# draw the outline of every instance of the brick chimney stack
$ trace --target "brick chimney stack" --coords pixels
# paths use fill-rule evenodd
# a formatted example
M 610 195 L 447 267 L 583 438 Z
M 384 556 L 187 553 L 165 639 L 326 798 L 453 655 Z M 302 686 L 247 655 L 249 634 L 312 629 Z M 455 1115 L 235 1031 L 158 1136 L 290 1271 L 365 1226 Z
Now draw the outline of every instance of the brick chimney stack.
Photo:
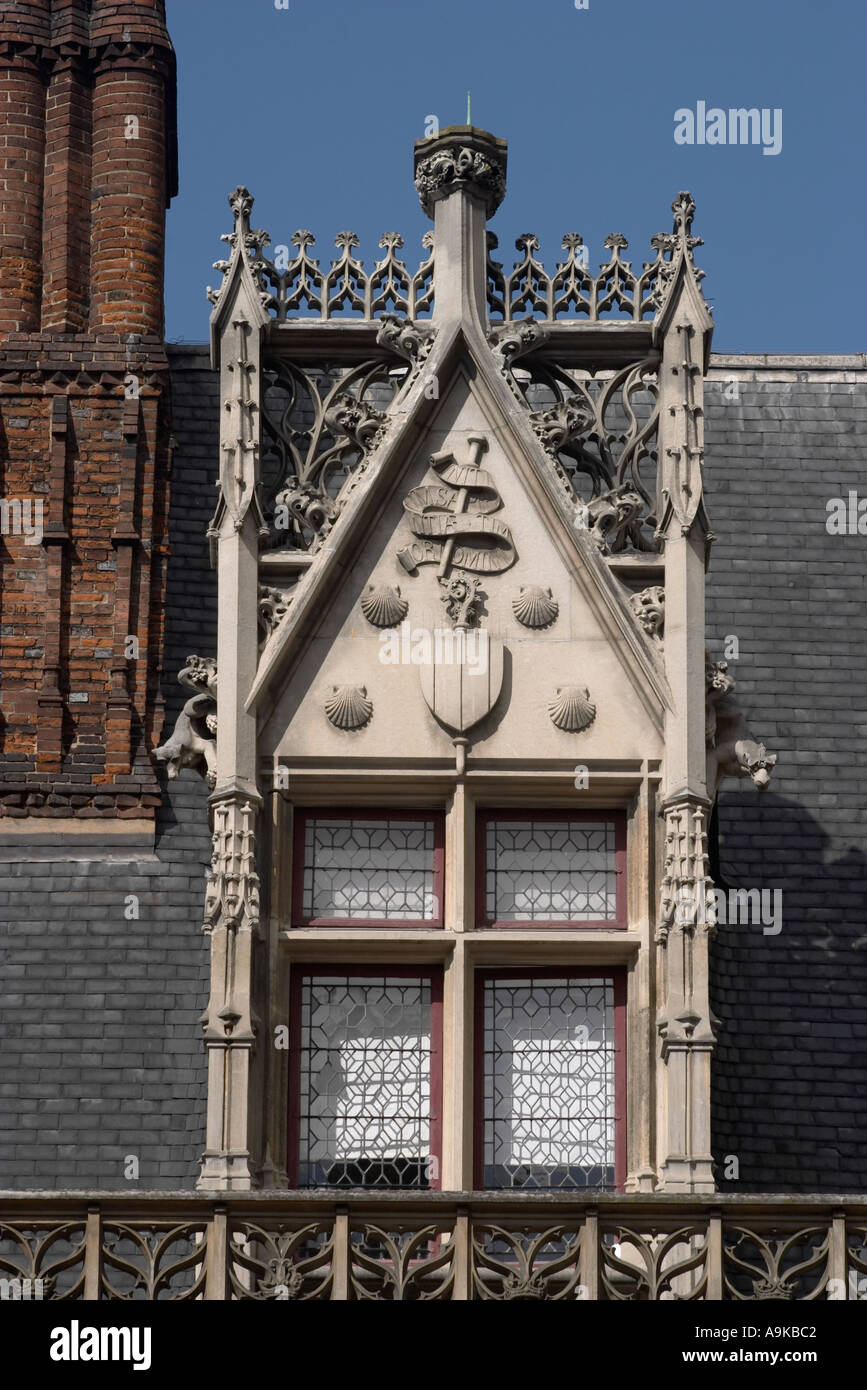
M 0 111 L 2 115 L 2 185 L 0 211 L 0 332 L 38 330 L 40 323 L 43 186 L 45 143 L 47 68 L 45 57 L 50 48 L 51 27 L 50 0 L 8 0 L 0 17 Z
M 0 533 L 0 818 L 50 817 L 58 827 L 71 817 L 151 817 L 160 797 L 149 751 L 161 729 L 159 687 L 168 471 L 167 366 L 163 342 L 164 209 L 176 190 L 175 64 L 162 0 L 4 0 L 0 21 Z
M 93 57 L 91 297 L 91 328 L 115 331 L 163 334 L 164 220 L 169 172 L 166 167 L 167 79 L 174 81 L 174 66 L 166 32 L 163 0 L 93 0 L 91 39 Z

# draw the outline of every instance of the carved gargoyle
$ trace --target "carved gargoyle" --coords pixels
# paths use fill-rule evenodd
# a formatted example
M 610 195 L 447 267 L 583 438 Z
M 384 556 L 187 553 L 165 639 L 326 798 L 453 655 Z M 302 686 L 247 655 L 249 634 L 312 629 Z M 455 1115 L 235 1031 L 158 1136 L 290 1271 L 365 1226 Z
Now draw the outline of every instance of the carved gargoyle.
M 706 654 L 706 715 L 707 779 L 708 793 L 713 798 L 724 776 L 751 777 L 757 788 L 765 791 L 777 759 L 777 754 L 768 754 L 764 745 L 753 738 L 733 695 L 735 682 L 729 674 L 726 661 L 715 662 Z
M 217 678 L 216 659 L 190 655 L 178 676 L 178 680 L 183 686 L 196 692 L 184 705 L 170 738 L 154 752 L 155 759 L 166 764 L 169 779 L 176 779 L 181 768 L 188 767 L 201 771 L 203 761 L 205 768 L 205 780 L 212 789 L 216 780 Z

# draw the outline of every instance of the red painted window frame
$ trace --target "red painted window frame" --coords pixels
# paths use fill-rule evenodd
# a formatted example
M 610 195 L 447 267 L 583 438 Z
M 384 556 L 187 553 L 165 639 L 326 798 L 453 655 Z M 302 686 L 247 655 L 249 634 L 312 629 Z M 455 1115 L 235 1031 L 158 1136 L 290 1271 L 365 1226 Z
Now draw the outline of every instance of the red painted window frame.
M 442 1155 L 443 1069 L 443 971 L 441 967 L 427 966 L 314 963 L 292 964 L 290 986 L 289 1077 L 287 1156 L 287 1167 L 289 1186 L 297 1189 L 300 1159 L 301 995 L 303 979 L 317 975 L 341 978 L 356 977 L 383 979 L 391 977 L 429 980 L 431 991 L 430 1017 L 431 1037 L 430 1104 L 430 1156 L 436 1158 L 436 1171 L 427 1189 L 412 1189 L 420 1191 L 439 1190 L 441 1185 Z M 346 1189 L 334 1188 L 335 1193 Z
M 514 930 L 622 930 L 627 930 L 626 873 L 626 819 L 622 811 L 568 811 L 548 809 L 486 808 L 478 810 L 476 821 L 476 926 L 481 929 Z M 616 917 L 570 921 L 523 918 L 487 920 L 486 913 L 487 827 L 491 821 L 525 821 L 531 820 L 561 823 L 571 820 L 613 822 L 615 831 Z
M 626 1105 L 627 1083 L 626 1018 L 627 986 L 626 972 L 620 968 L 584 968 L 577 964 L 562 967 L 541 969 L 529 968 L 480 969 L 475 972 L 473 1021 L 474 1025 L 474 1057 L 473 1160 L 474 1182 L 477 1190 L 510 1193 L 524 1189 L 484 1188 L 484 984 L 486 980 L 527 979 L 608 979 L 613 980 L 615 1065 L 614 1073 L 615 1175 L 614 1191 L 623 1192 L 626 1178 Z M 585 1189 L 560 1188 L 551 1190 L 559 1193 L 581 1195 Z M 588 1189 L 586 1195 L 591 1196 L 598 1189 Z
M 408 810 L 404 808 L 343 806 L 298 807 L 294 813 L 292 879 L 292 927 L 317 927 L 410 929 L 442 929 L 444 925 L 445 852 L 445 817 L 441 810 Z M 413 821 L 432 821 L 434 829 L 434 869 L 433 886 L 437 912 L 433 919 L 420 919 L 322 917 L 306 918 L 303 912 L 303 886 L 305 833 L 307 821 L 312 818 L 325 818 L 341 820 L 383 819 Z

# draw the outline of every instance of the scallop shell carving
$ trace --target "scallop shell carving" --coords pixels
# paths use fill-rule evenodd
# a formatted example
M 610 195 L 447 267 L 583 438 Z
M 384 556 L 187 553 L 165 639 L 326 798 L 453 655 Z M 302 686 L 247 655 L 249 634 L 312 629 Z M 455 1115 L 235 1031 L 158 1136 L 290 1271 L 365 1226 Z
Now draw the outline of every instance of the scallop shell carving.
M 512 600 L 513 613 L 519 622 L 526 627 L 536 629 L 546 628 L 553 624 L 558 615 L 559 609 L 557 601 L 553 599 L 552 591 L 537 585 L 521 586 L 518 596 Z
M 366 687 L 352 686 L 332 686 L 333 694 L 325 701 L 325 712 L 328 719 L 336 728 L 344 730 L 354 730 L 364 727 L 370 719 L 373 711 L 373 703 L 367 697 Z
M 406 617 L 409 605 L 401 596 L 400 588 L 386 585 L 369 585 L 359 602 L 363 615 L 372 625 L 382 628 L 388 628 L 396 625 Z
M 571 686 L 557 688 L 554 699 L 548 704 L 548 714 L 554 724 L 562 730 L 573 733 L 582 731 L 592 723 L 596 715 L 596 706 L 589 699 L 589 692 L 587 688 Z

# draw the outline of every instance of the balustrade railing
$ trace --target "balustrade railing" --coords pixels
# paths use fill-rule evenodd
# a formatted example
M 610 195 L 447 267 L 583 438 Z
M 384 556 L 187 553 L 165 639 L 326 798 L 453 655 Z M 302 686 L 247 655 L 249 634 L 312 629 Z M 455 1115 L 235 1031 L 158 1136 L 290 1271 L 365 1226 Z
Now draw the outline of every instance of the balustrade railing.
M 23 1193 L 0 1197 L 0 1299 L 103 1300 L 460 1300 L 649 1301 L 664 1300 L 805 1301 L 867 1298 L 867 1197 L 812 1198 L 721 1195 L 704 1201 L 686 1197 L 606 1196 L 590 1201 L 547 1195 L 334 1192 L 236 1194 L 221 1201 L 205 1195 L 127 1194 L 100 1197 Z

